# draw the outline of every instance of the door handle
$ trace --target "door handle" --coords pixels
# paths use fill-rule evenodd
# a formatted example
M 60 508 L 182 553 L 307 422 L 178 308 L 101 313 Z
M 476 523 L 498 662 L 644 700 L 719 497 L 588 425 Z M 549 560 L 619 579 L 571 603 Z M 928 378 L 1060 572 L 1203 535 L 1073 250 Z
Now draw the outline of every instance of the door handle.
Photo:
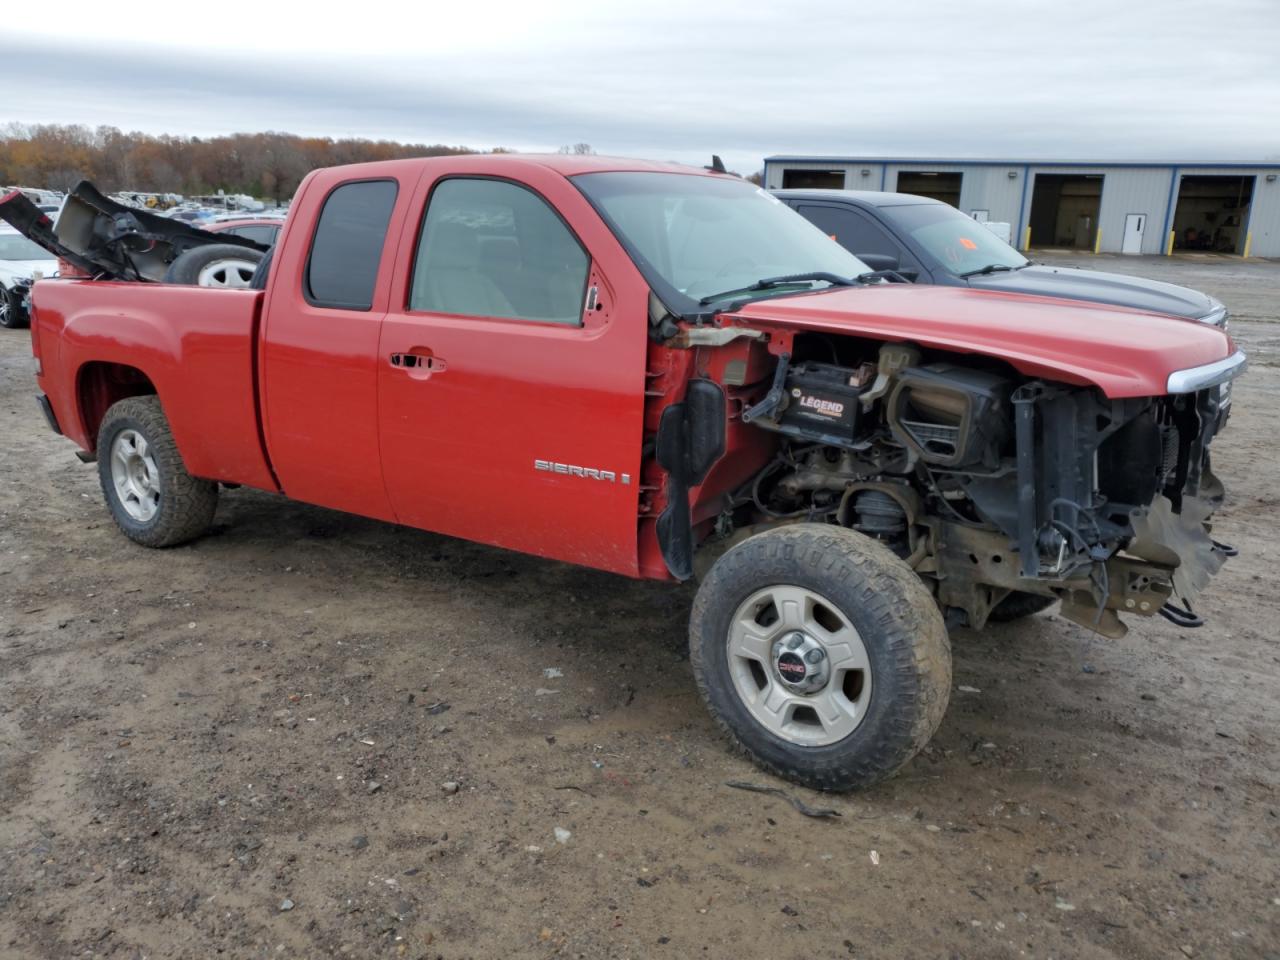
M 442 373 L 446 368 L 446 364 L 442 359 L 427 352 L 419 351 L 391 353 L 389 360 L 392 366 L 404 370 L 417 379 L 425 379 L 436 373 Z

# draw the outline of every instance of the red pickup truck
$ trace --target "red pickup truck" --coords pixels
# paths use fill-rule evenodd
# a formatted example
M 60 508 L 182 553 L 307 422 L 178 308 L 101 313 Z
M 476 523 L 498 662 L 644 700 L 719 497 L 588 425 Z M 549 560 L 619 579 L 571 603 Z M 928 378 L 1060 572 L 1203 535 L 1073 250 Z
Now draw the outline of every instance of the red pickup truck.
M 480 156 L 400 161 L 318 170 L 301 184 L 279 241 L 246 290 L 133 281 L 45 280 L 35 285 L 32 339 L 41 403 L 50 422 L 97 462 L 106 503 L 124 534 L 145 546 L 168 547 L 200 535 L 211 523 L 221 485 L 243 485 L 354 513 L 635 577 L 700 581 L 689 628 L 693 671 L 712 713 L 729 737 L 769 770 L 822 789 L 849 789 L 888 777 L 924 745 L 942 720 L 951 685 L 948 628 L 1016 618 L 1061 601 L 1062 616 L 1111 637 L 1124 635 L 1120 614 L 1156 615 L 1193 627 L 1195 598 L 1232 549 L 1211 539 L 1208 518 L 1224 494 L 1209 465 L 1209 444 L 1225 420 L 1224 394 L 1245 360 L 1224 331 L 1196 322 L 1078 302 L 901 283 L 866 266 L 763 190 L 711 170 L 591 157 Z

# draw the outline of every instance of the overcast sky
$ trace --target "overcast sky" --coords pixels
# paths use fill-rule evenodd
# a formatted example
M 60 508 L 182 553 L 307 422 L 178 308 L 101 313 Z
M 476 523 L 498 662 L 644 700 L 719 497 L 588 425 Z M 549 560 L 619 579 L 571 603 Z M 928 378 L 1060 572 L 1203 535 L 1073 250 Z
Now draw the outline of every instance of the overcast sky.
M 1280 159 L 1280 0 L 924 0 L 792 6 L 727 0 L 660 0 L 623 4 L 530 0 L 410 4 L 315 2 L 302 13 L 256 5 L 213 6 L 173 1 L 132 9 L 63 1 L 5 28 L 6 50 L 0 57 L 0 121 L 106 124 L 154 133 L 200 135 L 267 130 L 537 150 L 586 141 L 602 153 L 704 163 L 714 151 L 733 169 L 749 174 L 770 154 L 888 155 L 1227 160 Z

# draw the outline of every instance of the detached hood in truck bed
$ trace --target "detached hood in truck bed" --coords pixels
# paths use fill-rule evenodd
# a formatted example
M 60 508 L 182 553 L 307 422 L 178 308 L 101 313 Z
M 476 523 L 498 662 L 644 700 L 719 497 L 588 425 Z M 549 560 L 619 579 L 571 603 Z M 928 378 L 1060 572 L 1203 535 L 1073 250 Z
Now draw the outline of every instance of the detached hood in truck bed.
M 1003 359 L 1024 374 L 1079 384 L 1094 384 L 1112 398 L 1166 394 L 1169 374 L 1225 360 L 1235 351 L 1229 336 L 1214 327 L 1193 321 L 1098 304 L 950 287 L 901 284 L 878 284 L 755 301 L 726 317 L 726 322 L 754 326 L 773 326 L 915 343 L 958 352 L 981 354 Z

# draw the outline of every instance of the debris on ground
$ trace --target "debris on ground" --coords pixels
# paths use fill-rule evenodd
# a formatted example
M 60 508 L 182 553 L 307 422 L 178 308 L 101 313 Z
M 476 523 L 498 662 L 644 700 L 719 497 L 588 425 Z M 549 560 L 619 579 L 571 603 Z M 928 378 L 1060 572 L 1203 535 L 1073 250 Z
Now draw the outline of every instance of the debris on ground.
M 736 789 L 765 794 L 771 794 L 779 796 L 789 803 L 799 812 L 807 817 L 820 818 L 842 817 L 841 813 L 833 809 L 811 807 L 780 788 L 762 785 L 741 781 L 726 781 L 724 785 Z

